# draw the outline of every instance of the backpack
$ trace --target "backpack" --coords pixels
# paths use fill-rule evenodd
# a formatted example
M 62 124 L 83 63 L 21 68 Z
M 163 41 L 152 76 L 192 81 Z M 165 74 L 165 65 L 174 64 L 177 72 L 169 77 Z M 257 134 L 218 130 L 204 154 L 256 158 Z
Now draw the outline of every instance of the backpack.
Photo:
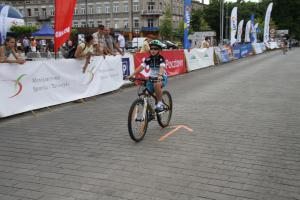
M 66 52 L 63 56 L 65 56 L 63 57 L 67 59 L 74 58 L 75 58 L 75 53 L 78 45 L 74 45 L 74 47 L 73 47 Z M 86 45 L 85 43 L 84 49 L 81 51 L 84 51 L 86 47 Z

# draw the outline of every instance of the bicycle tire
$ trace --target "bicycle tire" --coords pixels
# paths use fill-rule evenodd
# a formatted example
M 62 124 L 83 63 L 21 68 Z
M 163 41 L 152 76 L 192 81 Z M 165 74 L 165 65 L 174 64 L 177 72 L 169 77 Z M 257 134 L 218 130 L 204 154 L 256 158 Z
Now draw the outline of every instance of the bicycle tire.
M 129 134 L 131 139 L 136 142 L 140 142 L 144 137 L 146 133 L 148 126 L 148 114 L 147 112 L 145 116 L 145 119 L 141 119 L 144 117 L 142 115 L 144 107 L 144 103 L 143 99 L 136 99 L 132 104 L 129 111 L 128 116 L 128 128 Z M 140 117 L 140 120 L 143 120 L 141 121 L 137 121 L 137 118 Z M 139 125 L 138 127 L 134 127 L 134 125 Z M 140 110 L 135 110 L 137 109 L 142 109 Z M 136 115 L 136 114 L 140 116 L 134 116 Z M 148 108 L 147 111 L 148 112 Z
M 163 128 L 169 125 L 171 119 L 173 106 L 171 94 L 167 91 L 165 89 L 162 94 L 162 100 L 164 104 L 165 108 L 165 110 L 161 113 L 157 113 L 157 120 L 160 126 Z

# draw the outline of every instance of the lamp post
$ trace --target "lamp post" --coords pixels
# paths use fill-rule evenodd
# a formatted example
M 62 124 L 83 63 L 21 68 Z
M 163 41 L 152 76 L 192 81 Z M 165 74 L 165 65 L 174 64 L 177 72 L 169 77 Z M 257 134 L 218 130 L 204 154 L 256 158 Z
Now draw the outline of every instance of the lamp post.
M 86 27 L 88 27 L 88 11 L 87 0 L 85 0 L 85 6 L 86 14 L 85 12 L 86 16 L 85 14 L 86 20 Z
M 220 45 L 223 45 L 224 31 L 223 33 L 224 27 L 224 0 L 220 0 Z
M 131 28 L 129 35 L 129 39 L 132 40 L 133 36 L 133 0 L 130 0 L 130 17 L 131 25 L 130 30 Z

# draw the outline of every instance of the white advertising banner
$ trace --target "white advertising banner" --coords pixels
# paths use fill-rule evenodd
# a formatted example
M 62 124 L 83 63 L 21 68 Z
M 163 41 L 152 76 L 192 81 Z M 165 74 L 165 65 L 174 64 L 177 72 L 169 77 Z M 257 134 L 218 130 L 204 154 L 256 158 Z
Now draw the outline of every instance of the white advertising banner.
M 4 117 L 36 109 L 59 104 L 112 91 L 121 87 L 123 83 L 123 73 L 122 69 L 121 56 L 108 56 L 106 57 L 93 57 L 91 63 L 87 69 L 86 73 L 82 73 L 83 61 L 79 61 L 75 59 L 66 59 L 37 61 L 27 62 L 23 65 L 11 64 L 0 64 L 0 117 Z
M 238 27 L 237 42 L 241 43 L 242 42 L 242 38 L 243 28 L 244 20 L 241 20 L 239 23 Z
M 245 35 L 245 39 L 244 42 L 250 42 L 250 36 L 251 24 L 251 20 L 249 20 L 246 25 Z
M 263 53 L 263 50 L 260 43 L 252 43 L 253 51 L 254 49 L 255 54 L 259 54 Z
M 230 26 L 231 34 L 231 46 L 236 42 L 236 38 L 235 38 L 238 26 L 237 28 L 237 7 L 235 7 L 232 9 L 231 16 Z
M 208 48 L 203 48 L 199 49 L 197 48 L 189 50 L 191 51 L 185 50 L 185 55 L 187 63 L 187 67 L 188 71 L 192 71 L 198 69 L 203 68 L 214 65 L 214 48 L 212 47 Z
M 266 45 L 269 41 L 269 26 L 271 13 L 273 5 L 273 3 L 270 3 L 268 6 L 265 17 L 264 28 L 264 39 L 263 41 Z

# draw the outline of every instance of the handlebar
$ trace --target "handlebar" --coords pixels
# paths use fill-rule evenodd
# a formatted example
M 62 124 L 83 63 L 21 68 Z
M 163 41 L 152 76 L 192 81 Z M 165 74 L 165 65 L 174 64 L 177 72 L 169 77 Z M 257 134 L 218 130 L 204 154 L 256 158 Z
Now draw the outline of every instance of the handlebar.
M 131 78 L 128 80 L 132 82 L 139 81 L 146 82 L 147 81 L 154 82 L 158 82 L 158 80 L 159 82 L 158 77 L 149 77 L 145 78 Z

